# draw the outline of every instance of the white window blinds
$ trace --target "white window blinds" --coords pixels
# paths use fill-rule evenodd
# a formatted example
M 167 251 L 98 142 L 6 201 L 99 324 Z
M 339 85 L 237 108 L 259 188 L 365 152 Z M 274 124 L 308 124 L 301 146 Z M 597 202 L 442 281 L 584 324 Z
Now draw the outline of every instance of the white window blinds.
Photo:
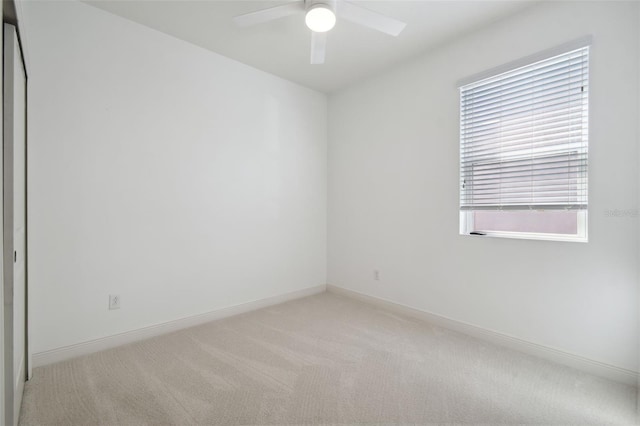
M 461 87 L 461 122 L 460 206 L 462 210 L 587 209 L 588 105 L 588 70 L 589 50 L 587 46 L 485 79 Z

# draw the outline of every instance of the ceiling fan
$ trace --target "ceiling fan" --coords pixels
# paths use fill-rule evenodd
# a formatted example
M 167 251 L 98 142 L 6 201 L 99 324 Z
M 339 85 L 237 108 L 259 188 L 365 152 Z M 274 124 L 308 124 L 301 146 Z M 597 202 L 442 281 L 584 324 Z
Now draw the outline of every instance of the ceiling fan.
M 311 64 L 323 64 L 325 60 L 327 37 L 327 32 L 335 26 L 336 17 L 365 26 L 392 36 L 398 36 L 407 24 L 400 21 L 370 10 L 366 9 L 344 0 L 299 0 L 293 2 L 237 16 L 233 18 L 237 26 L 246 27 L 256 25 L 288 16 L 305 12 L 305 23 L 312 33 L 311 42 Z

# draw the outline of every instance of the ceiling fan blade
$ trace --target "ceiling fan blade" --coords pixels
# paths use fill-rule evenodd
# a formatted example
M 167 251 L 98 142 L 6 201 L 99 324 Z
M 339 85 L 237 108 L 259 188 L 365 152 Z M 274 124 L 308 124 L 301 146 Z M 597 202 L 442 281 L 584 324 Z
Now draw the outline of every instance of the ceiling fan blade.
M 339 3 L 337 11 L 339 17 L 352 22 L 374 29 L 393 36 L 398 36 L 406 26 L 406 23 L 367 9 L 355 5 L 346 1 L 344 1 Z
M 297 1 L 293 2 L 278 6 L 240 15 L 233 18 L 234 22 L 239 26 L 246 27 L 274 20 L 295 14 L 304 10 L 302 1 Z
M 311 64 L 324 64 L 326 51 L 327 33 L 325 32 L 320 33 L 312 31 L 311 44 Z

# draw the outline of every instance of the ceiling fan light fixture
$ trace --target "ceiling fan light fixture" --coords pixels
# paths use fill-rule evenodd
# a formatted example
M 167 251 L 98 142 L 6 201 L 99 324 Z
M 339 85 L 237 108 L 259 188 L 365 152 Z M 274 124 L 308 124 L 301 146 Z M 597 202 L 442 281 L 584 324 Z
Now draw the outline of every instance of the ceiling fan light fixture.
M 310 8 L 306 13 L 305 22 L 309 29 L 315 32 L 326 32 L 330 30 L 335 26 L 336 20 L 335 13 L 330 9 L 328 5 L 323 4 L 319 4 Z

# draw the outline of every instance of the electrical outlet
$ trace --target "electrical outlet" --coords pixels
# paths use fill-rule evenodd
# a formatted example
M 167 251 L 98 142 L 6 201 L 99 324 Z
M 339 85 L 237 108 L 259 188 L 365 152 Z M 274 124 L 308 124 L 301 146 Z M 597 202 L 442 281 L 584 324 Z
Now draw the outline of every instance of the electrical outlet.
M 376 269 L 376 270 L 373 271 L 373 276 L 375 281 L 380 281 L 380 271 Z
M 111 310 L 120 309 L 121 305 L 121 300 L 119 295 L 109 295 L 109 310 Z

